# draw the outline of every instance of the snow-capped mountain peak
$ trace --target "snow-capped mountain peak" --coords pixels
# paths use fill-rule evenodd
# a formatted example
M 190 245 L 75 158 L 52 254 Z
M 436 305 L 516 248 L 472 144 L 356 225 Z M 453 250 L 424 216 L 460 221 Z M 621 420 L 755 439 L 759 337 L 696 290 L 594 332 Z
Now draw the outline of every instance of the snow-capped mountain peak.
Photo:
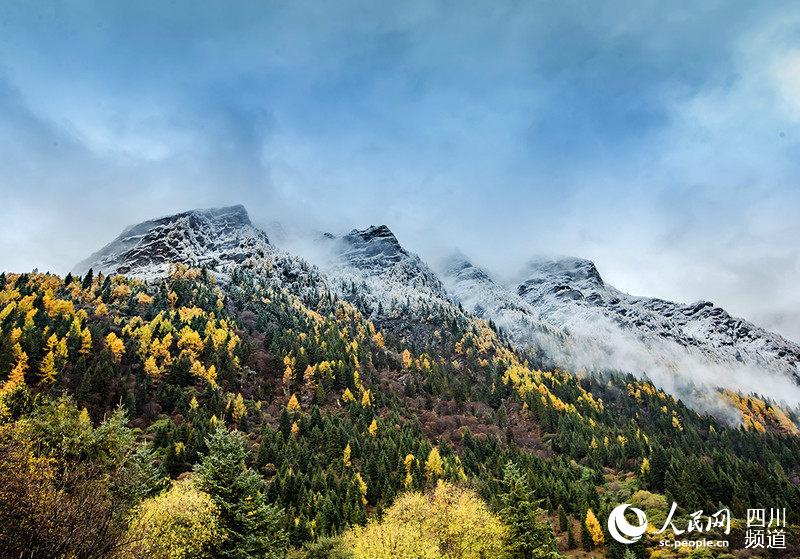
M 794 383 L 800 379 L 800 346 L 760 327 L 729 315 L 725 310 L 705 301 L 687 304 L 627 294 L 606 283 L 592 262 L 583 258 L 564 257 L 560 258 L 537 258 L 528 262 L 513 282 L 499 283 L 464 259 L 451 261 L 443 273 L 448 289 L 470 311 L 493 320 L 520 345 L 543 349 L 555 361 L 572 368 L 609 369 L 656 374 L 661 370 L 666 375 L 684 374 L 693 381 L 702 382 L 712 375 L 718 384 L 758 391 L 758 383 L 781 377 Z M 763 371 L 765 375 L 753 375 L 752 371 Z M 558 333 L 554 339 L 548 333 Z
M 355 229 L 340 237 L 325 235 L 319 241 L 328 247 L 329 256 L 326 261 L 318 263 L 331 279 L 334 286 L 338 285 L 340 293 L 352 292 L 353 285 L 361 285 L 361 297 L 369 299 L 368 303 L 377 309 L 378 303 L 387 310 L 398 303 L 422 304 L 434 301 L 451 303 L 447 293 L 438 277 L 419 256 L 405 249 L 391 230 L 385 224 L 360 230 Z
M 180 263 L 195 267 L 205 267 L 219 273 L 226 273 L 235 266 L 250 265 L 272 253 L 273 249 L 266 234 L 252 225 L 244 206 L 237 205 L 222 208 L 193 210 L 146 221 L 127 228 L 114 240 L 75 267 L 75 273 L 82 274 L 90 268 L 108 273 L 117 273 L 146 278 L 161 277 L 167 273 L 170 265 Z
M 90 269 L 147 278 L 166 276 L 174 263 L 203 267 L 223 278 L 237 269 L 250 270 L 304 298 L 314 299 L 321 292 L 334 292 L 356 305 L 368 316 L 408 338 L 426 334 L 442 316 L 471 320 L 455 303 L 460 302 L 466 312 L 494 322 L 518 347 L 535 352 L 555 365 L 588 370 L 614 369 L 674 378 L 675 374 L 693 375 L 702 370 L 712 371 L 713 384 L 780 395 L 787 385 L 767 391 L 759 383 L 780 378 L 796 391 L 800 372 L 800 346 L 706 302 L 686 304 L 629 295 L 606 283 L 592 261 L 574 257 L 530 259 L 514 281 L 501 281 L 460 254 L 449 257 L 440 267 L 442 280 L 419 256 L 405 248 L 386 225 L 373 226 L 338 236 L 330 234 L 316 236 L 307 259 L 275 249 L 264 232 L 254 226 L 242 205 L 225 208 L 194 210 L 143 222 L 128 228 L 113 241 L 75 267 L 79 275 Z
M 396 237 L 386 225 L 372 226 L 363 230 L 353 230 L 342 238 L 342 256 L 350 262 L 366 271 L 379 273 L 389 267 L 402 261 L 411 255 L 402 247 Z
M 529 261 L 524 272 L 524 280 L 520 282 L 519 289 L 520 293 L 535 291 L 540 284 L 558 284 L 574 288 L 593 289 L 604 287 L 604 283 L 594 263 L 586 259 L 574 257 L 562 257 L 560 258 L 536 258 Z

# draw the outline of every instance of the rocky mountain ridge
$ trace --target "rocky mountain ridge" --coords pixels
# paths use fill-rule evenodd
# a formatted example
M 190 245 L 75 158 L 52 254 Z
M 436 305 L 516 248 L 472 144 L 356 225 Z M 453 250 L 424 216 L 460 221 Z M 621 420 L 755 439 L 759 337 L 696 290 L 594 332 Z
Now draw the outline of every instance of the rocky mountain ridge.
M 462 255 L 453 256 L 440 266 L 438 276 L 419 256 L 405 249 L 386 225 L 374 226 L 340 235 L 326 234 L 317 239 L 318 250 L 311 261 L 276 248 L 262 231 L 254 227 L 243 206 L 190 211 L 130 226 L 116 239 L 75 267 L 78 274 L 90 268 L 149 279 L 165 275 L 173 262 L 205 268 L 223 277 L 238 268 L 274 277 L 276 283 L 302 296 L 305 290 L 327 290 L 351 301 L 374 320 L 392 323 L 409 336 L 420 323 L 411 324 L 404 318 L 422 313 L 462 318 L 473 315 L 493 322 L 516 346 L 540 355 L 561 366 L 594 370 L 612 369 L 651 374 L 654 370 L 691 372 L 707 366 L 718 372 L 731 371 L 731 382 L 738 387 L 735 376 L 756 369 L 797 383 L 800 378 L 800 346 L 706 302 L 684 304 L 626 294 L 605 283 L 593 262 L 579 258 L 539 258 L 529 261 L 514 282 L 500 282 Z

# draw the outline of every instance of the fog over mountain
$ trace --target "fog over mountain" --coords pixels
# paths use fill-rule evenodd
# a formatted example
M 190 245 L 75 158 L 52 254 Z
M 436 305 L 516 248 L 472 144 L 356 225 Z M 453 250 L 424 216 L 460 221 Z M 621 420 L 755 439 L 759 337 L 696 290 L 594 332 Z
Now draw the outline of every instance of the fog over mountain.
M 800 146 L 798 5 L 788 2 L 645 6 L 623 2 L 601 2 L 591 13 L 579 4 L 542 5 L 493 2 L 453 11 L 444 3 L 419 1 L 401 6 L 366 7 L 358 1 L 311 7 L 305 3 L 231 10 L 223 3 L 206 3 L 201 11 L 186 3 L 77 3 L 45 7 L 6 2 L 0 9 L 0 139 L 5 147 L 0 153 L 0 268 L 66 271 L 100 241 L 113 239 L 122 225 L 194 208 L 246 204 L 255 223 L 337 232 L 385 222 L 411 250 L 430 256 L 458 247 L 499 277 L 515 273 L 517 264 L 533 254 L 574 254 L 595 262 L 608 282 L 624 291 L 688 303 L 707 298 L 795 341 L 800 340 L 800 231 L 797 151 Z
M 430 557 L 756 557 L 800 558 L 800 81 L 800 2 L 736 0 L 376 1 L 0 0 L 0 557 L 296 559 Z
M 342 233 L 318 232 L 303 235 L 274 221 L 270 225 L 273 237 L 253 225 L 245 208 L 240 205 L 225 208 L 187 211 L 127 227 L 116 239 L 75 266 L 73 273 L 83 275 L 90 269 L 154 280 L 165 277 L 176 262 L 211 271 L 224 283 L 238 270 L 253 271 L 301 296 L 306 292 L 330 291 L 352 302 L 368 317 L 414 339 L 432 337 L 435 333 L 408 318 L 438 307 L 467 321 L 472 315 L 494 323 L 518 350 L 530 352 L 551 366 L 589 372 L 620 371 L 648 378 L 696 407 L 724 415 L 731 410 L 714 391 L 715 387 L 765 395 L 793 406 L 800 404 L 800 345 L 731 315 L 707 300 L 686 304 L 629 295 L 606 283 L 593 262 L 579 257 L 533 257 L 519 263 L 515 279 L 496 279 L 457 251 L 432 267 L 418 255 L 406 249 L 386 224 Z

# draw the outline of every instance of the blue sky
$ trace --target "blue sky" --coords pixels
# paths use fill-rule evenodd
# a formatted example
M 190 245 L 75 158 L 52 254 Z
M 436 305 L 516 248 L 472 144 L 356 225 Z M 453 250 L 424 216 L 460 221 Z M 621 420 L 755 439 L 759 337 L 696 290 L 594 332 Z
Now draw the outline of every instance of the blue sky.
M 299 2 L 28 2 L 4 0 L 0 10 L 0 268 L 65 270 L 131 223 L 177 210 L 242 202 L 256 221 L 278 220 L 301 227 L 343 230 L 386 222 L 407 245 L 425 255 L 455 246 L 500 273 L 510 272 L 532 254 L 548 252 L 592 257 L 608 281 L 627 291 L 682 300 L 709 299 L 800 340 L 800 156 L 800 6 L 790 2 Z

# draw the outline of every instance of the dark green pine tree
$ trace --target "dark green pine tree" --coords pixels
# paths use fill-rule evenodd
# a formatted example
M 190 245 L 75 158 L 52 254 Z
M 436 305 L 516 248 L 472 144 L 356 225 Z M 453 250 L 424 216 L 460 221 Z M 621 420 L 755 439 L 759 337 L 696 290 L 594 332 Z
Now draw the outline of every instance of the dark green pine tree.
M 505 467 L 503 472 L 501 500 L 502 506 L 500 515 L 509 527 L 511 532 L 508 547 L 508 556 L 515 559 L 554 559 L 560 557 L 552 529 L 544 515 L 534 499 L 527 481 L 516 465 L 510 462 Z
M 220 523 L 224 538 L 214 556 L 226 559 L 279 559 L 285 556 L 288 538 L 281 527 L 282 519 L 281 511 L 267 502 L 263 490 L 263 482 L 256 472 L 245 465 L 247 450 L 243 437 L 237 432 L 230 432 L 220 426 L 207 439 L 208 452 L 194 469 L 198 487 L 211 495 L 220 512 Z
M 568 524 L 567 531 L 567 549 L 574 549 L 577 547 L 577 543 L 574 534 L 572 526 Z
M 559 504 L 558 509 L 559 530 L 562 532 L 566 531 L 568 527 L 568 521 L 566 513 L 563 507 L 563 505 Z
M 92 268 L 90 268 L 84 277 L 82 281 L 82 287 L 84 290 L 90 288 L 92 284 L 93 278 L 93 272 Z
M 589 551 L 594 548 L 594 542 L 586 524 L 585 520 L 581 520 L 580 525 L 581 542 L 584 550 Z M 585 511 L 581 518 L 586 519 Z

